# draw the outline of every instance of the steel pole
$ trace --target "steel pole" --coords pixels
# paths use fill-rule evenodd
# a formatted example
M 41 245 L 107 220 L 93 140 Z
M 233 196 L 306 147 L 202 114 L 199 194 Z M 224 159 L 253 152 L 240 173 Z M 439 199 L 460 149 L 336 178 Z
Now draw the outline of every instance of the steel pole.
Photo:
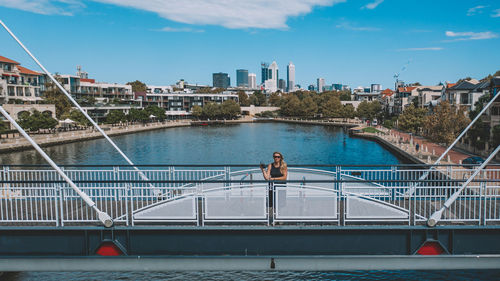
M 7 119 L 28 141 L 42 156 L 71 187 L 85 202 L 88 206 L 92 208 L 97 212 L 99 219 L 106 227 L 110 227 L 113 225 L 113 221 L 111 217 L 106 213 L 98 209 L 95 202 L 85 193 L 78 188 L 73 182 L 58 166 L 40 147 L 25 131 L 24 129 L 20 127 L 18 123 L 6 112 L 4 108 L 0 104 L 0 113 L 6 117 Z

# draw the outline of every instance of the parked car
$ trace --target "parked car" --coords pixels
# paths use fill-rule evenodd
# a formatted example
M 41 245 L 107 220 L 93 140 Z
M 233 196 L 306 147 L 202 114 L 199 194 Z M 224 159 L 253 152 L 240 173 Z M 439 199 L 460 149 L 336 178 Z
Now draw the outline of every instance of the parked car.
M 472 168 L 474 167 L 470 165 L 480 165 L 486 160 L 482 158 L 477 156 L 471 156 L 473 157 L 469 157 L 463 160 L 462 163 L 466 168 Z

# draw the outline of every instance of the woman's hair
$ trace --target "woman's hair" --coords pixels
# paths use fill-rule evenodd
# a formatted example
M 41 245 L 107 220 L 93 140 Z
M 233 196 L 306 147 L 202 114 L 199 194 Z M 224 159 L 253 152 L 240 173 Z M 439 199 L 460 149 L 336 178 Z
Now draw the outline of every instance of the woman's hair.
M 280 156 L 280 171 L 283 175 L 285 173 L 283 172 L 287 169 L 287 165 L 282 154 L 283 153 L 278 152 L 274 152 L 273 155 L 274 156 L 275 154 L 279 154 Z

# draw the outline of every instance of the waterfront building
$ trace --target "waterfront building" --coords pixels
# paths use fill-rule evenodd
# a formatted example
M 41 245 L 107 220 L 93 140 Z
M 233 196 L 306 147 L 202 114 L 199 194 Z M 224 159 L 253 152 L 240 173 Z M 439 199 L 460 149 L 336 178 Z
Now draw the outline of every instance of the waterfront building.
M 226 89 L 230 87 L 230 78 L 227 73 L 224 73 L 221 72 L 217 73 L 213 73 L 213 87 L 218 88 L 222 88 Z
M 418 97 L 417 88 L 418 87 L 399 87 L 396 92 L 395 96 L 394 107 L 394 113 L 397 114 L 401 114 L 407 106 L 409 106 L 411 102 L 412 104 L 413 99 Z
M 249 73 L 248 76 L 248 85 L 249 83 L 248 87 L 251 89 L 255 89 L 257 88 L 256 79 L 256 74 L 254 73 Z
M 291 61 L 287 66 L 287 86 L 286 91 L 289 92 L 293 92 L 295 89 L 295 67 Z
M 243 87 L 247 88 L 249 85 L 249 77 L 248 70 L 242 69 L 238 69 L 237 71 L 236 69 L 237 83 L 236 87 Z
M 0 104 L 5 104 L 12 100 L 17 100 L 23 103 L 31 103 L 35 104 L 40 102 L 42 99 L 42 92 L 44 91 L 45 75 L 21 66 L 18 62 L 2 56 L 0 56 Z
M 323 91 L 323 89 L 325 85 L 325 79 L 323 78 L 317 78 L 317 89 L 318 93 L 324 92 Z
M 231 100 L 238 102 L 238 94 L 234 93 L 231 91 L 225 91 L 221 93 L 196 93 L 190 90 L 184 90 L 186 91 L 163 92 L 156 92 L 146 93 L 142 99 L 142 107 L 153 105 L 166 109 L 166 114 L 171 118 L 191 115 L 193 106 L 198 106 L 203 107 L 205 104 L 210 103 L 222 104 L 224 101 Z
M 427 107 L 431 106 L 432 107 L 437 105 L 442 99 L 442 94 L 444 89 L 445 89 L 444 85 L 439 85 L 437 86 L 421 86 L 417 87 L 418 101 L 418 105 L 421 107 Z
M 465 106 L 469 110 L 473 109 L 475 102 L 477 102 L 480 96 L 487 92 L 488 85 L 482 83 L 475 79 L 466 80 L 447 88 L 446 88 L 444 96 L 445 96 L 445 100 L 449 101 L 451 104 L 459 106 Z
M 279 88 L 282 92 L 286 92 L 286 81 L 283 79 L 279 79 Z
M 381 92 L 381 104 L 385 112 L 386 112 L 389 114 L 393 114 L 394 110 L 394 99 L 395 101 L 394 93 L 395 92 L 388 88 Z

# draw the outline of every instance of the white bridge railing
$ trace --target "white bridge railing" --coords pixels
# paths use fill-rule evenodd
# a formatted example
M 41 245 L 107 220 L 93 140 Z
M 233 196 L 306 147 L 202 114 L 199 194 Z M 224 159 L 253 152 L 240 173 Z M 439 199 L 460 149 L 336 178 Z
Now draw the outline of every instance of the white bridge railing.
M 414 166 L 368 167 L 327 166 L 323 167 L 289 167 L 288 182 L 272 184 L 264 180 L 259 169 L 240 166 L 166 166 L 162 167 L 141 167 L 141 171 L 150 181 L 144 181 L 139 172 L 128 167 L 77 167 L 73 169 L 66 168 L 65 172 L 97 205 L 99 209 L 109 214 L 117 225 L 160 224 L 190 224 L 199 226 L 217 224 L 294 224 L 298 223 L 342 225 L 357 224 L 404 224 L 411 225 L 424 224 L 430 215 L 441 207 L 447 199 L 471 173 L 471 169 L 458 166 L 441 166 L 429 173 L 428 178 L 418 181 L 427 167 Z M 97 216 L 65 182 L 52 170 L 45 170 L 38 167 L 4 167 L 0 172 L 0 225 L 86 225 L 99 223 Z M 482 172 L 444 214 L 441 223 L 457 223 L 483 225 L 500 223 L 500 166 L 492 166 Z

